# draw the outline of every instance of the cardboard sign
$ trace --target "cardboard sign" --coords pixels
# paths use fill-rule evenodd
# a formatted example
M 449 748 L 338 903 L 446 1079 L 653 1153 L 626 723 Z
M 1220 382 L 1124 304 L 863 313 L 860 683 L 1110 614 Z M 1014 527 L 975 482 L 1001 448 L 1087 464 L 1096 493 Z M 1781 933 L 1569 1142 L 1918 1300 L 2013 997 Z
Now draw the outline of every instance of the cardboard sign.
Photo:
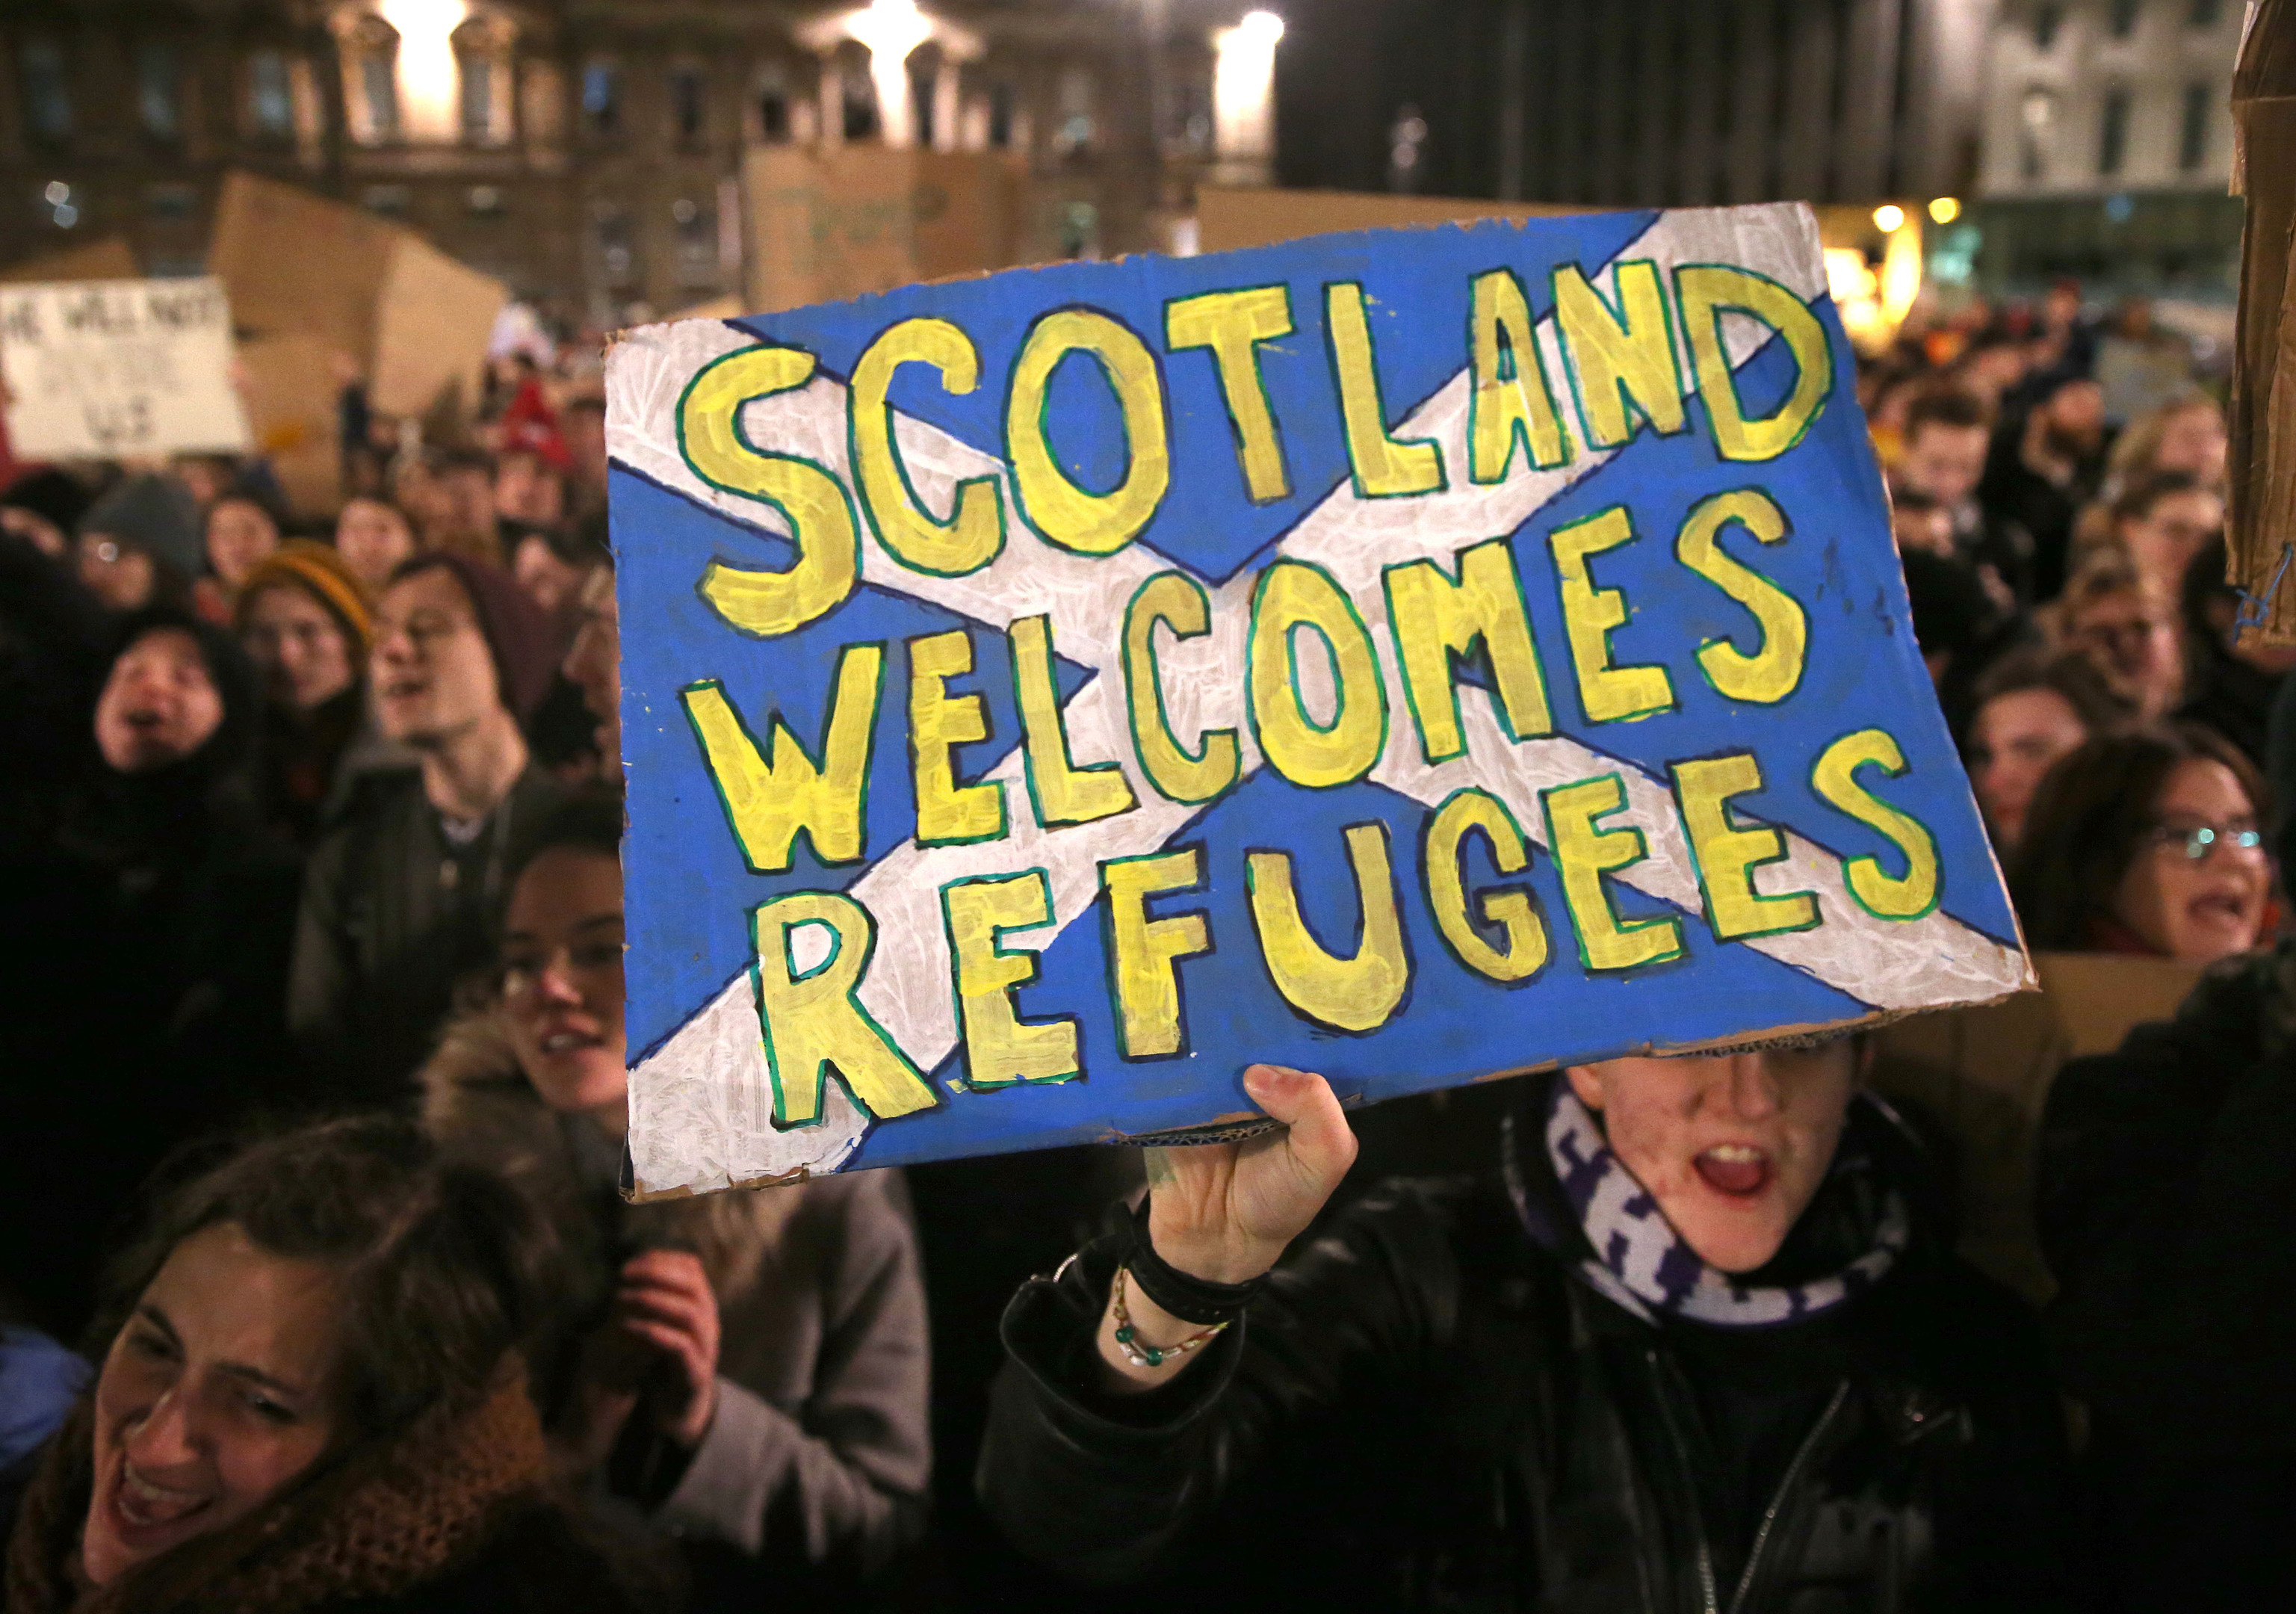
M 2030 979 L 2010 906 L 1919 653 L 1810 213 L 1784 205 L 1357 233 L 1213 257 L 1056 266 L 776 315 L 641 328 L 609 355 L 609 433 L 623 648 L 632 1162 L 640 1192 L 697 1191 L 811 1173 L 1221 1125 L 1253 1117 L 1239 1074 L 1254 1060 L 1320 1070 L 1357 1102 L 1640 1049 L 1692 1049 L 2003 996 Z
M 119 458 L 188 452 L 243 452 L 250 441 L 245 415 L 231 383 L 232 323 L 223 288 L 215 279 L 73 282 L 0 287 L 0 375 L 5 375 L 9 440 L 22 459 Z
M 1021 216 L 1026 174 L 1003 155 L 856 145 L 830 148 L 763 146 L 749 152 L 743 166 L 751 307 L 782 309 L 890 289 L 920 281 L 1006 267 L 1022 260 Z

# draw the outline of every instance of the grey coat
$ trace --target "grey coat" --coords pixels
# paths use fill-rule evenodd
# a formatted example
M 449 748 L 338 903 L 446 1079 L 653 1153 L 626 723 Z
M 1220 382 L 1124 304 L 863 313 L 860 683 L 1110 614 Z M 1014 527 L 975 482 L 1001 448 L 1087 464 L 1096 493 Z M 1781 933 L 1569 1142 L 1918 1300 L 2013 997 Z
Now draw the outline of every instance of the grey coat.
M 628 1205 L 615 1192 L 620 1149 L 587 1120 L 549 1110 L 523 1076 L 497 1020 L 485 1012 L 456 1020 L 422 1075 L 425 1122 L 451 1153 L 503 1172 L 534 1198 L 569 1241 L 575 1269 L 570 1315 L 595 1315 L 626 1254 L 644 1248 L 686 1248 L 700 1256 L 721 1308 L 718 1407 L 709 1431 L 664 1493 L 629 1496 L 660 1529 L 834 1584 L 869 1579 L 922 1535 L 927 1519 L 929 1363 L 923 1290 L 906 1186 L 898 1170 L 866 1171 L 775 1188 Z

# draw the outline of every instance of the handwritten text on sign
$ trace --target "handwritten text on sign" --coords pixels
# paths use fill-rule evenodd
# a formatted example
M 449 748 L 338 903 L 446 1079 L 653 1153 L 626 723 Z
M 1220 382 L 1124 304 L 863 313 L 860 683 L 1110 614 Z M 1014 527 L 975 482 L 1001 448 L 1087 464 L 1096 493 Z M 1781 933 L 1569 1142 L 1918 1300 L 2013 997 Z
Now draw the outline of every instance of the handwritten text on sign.
M 7 420 L 12 449 L 23 458 L 115 457 L 198 451 L 238 452 L 249 447 L 248 422 L 230 379 L 233 348 L 231 320 L 221 283 L 205 279 L 64 283 L 0 287 L 0 368 L 8 389 Z
M 633 1153 L 642 1187 L 671 1189 L 1195 1125 L 1243 1110 L 1235 1077 L 1258 1057 L 1320 1069 L 1369 1098 L 1636 1046 L 1682 1046 L 2003 994 L 2026 978 L 2013 922 L 1911 635 L 1881 501 L 1807 212 L 1769 207 L 1341 236 L 1218 258 L 1028 271 L 748 321 L 653 327 L 619 344 L 609 367 L 629 772 Z

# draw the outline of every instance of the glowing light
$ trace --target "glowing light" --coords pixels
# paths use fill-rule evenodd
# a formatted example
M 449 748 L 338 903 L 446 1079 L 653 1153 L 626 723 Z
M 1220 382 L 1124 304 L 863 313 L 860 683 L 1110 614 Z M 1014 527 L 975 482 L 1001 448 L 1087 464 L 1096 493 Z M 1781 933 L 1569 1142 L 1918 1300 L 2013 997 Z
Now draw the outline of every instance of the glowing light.
M 1895 204 L 1886 203 L 1874 209 L 1873 219 L 1876 227 L 1885 233 L 1894 233 L 1903 225 L 1906 217 L 1903 209 Z
M 876 97 L 880 121 L 887 144 L 904 148 L 914 143 L 914 116 L 906 63 L 908 55 L 933 34 L 933 22 L 921 12 L 914 0 L 872 0 L 870 5 L 849 17 L 845 30 L 871 51 L 869 69 Z
M 1928 205 L 1928 212 L 1933 221 L 1940 225 L 1952 224 L 1961 214 L 1962 205 L 1956 198 L 1947 196 L 1934 198 Z
M 1273 78 L 1275 52 L 1284 33 L 1283 19 L 1270 11 L 1256 10 L 1246 13 L 1236 27 L 1213 31 L 1212 39 L 1216 53 L 1213 94 L 1216 149 L 1220 158 L 1265 163 L 1274 156 Z
M 400 124 L 403 135 L 411 142 L 453 142 L 460 138 L 459 70 L 451 37 L 468 15 L 468 0 L 381 0 L 377 10 L 400 37 L 396 61 Z

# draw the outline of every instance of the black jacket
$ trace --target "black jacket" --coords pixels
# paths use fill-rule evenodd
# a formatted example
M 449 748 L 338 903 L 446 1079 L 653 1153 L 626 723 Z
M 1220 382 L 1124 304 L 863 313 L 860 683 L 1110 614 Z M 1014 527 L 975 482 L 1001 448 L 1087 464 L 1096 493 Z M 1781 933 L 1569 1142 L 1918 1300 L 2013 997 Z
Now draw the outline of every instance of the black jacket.
M 2071 1606 L 2063 1579 L 2068 1525 L 2058 1413 L 2022 1307 L 1924 1235 L 1882 1283 L 1830 1320 L 1752 1334 L 1640 1321 L 1598 1295 L 1531 1239 L 1496 1171 L 1483 1178 L 1395 1180 L 1371 1192 L 1294 1249 L 1248 1314 L 1177 1381 L 1144 1397 L 1115 1398 L 1091 1389 L 1089 1352 L 1121 1243 L 1107 1238 L 1017 1295 L 1004 1323 L 1010 1359 L 998 1385 L 979 1480 L 985 1503 L 1019 1545 L 1079 1578 L 1107 1583 L 1177 1577 L 1173 1594 L 1264 1608 L 1653 1610 L 2037 1610 Z M 1560 1193 L 1537 1146 L 1519 1153 L 1520 1181 L 1551 1215 Z
M 2068 1391 L 2087 1407 L 2092 1431 L 2088 1467 L 2116 1608 L 2199 1611 L 2296 1607 L 2296 1264 L 2288 1253 L 2296 1224 L 2296 942 L 2271 954 L 2234 960 L 2207 975 L 2171 1022 L 2139 1027 L 2116 1053 L 2070 1062 L 2056 1079 L 2045 1110 L 2037 1160 L 2038 1219 L 2044 1253 L 2062 1289 L 2049 1317 Z

